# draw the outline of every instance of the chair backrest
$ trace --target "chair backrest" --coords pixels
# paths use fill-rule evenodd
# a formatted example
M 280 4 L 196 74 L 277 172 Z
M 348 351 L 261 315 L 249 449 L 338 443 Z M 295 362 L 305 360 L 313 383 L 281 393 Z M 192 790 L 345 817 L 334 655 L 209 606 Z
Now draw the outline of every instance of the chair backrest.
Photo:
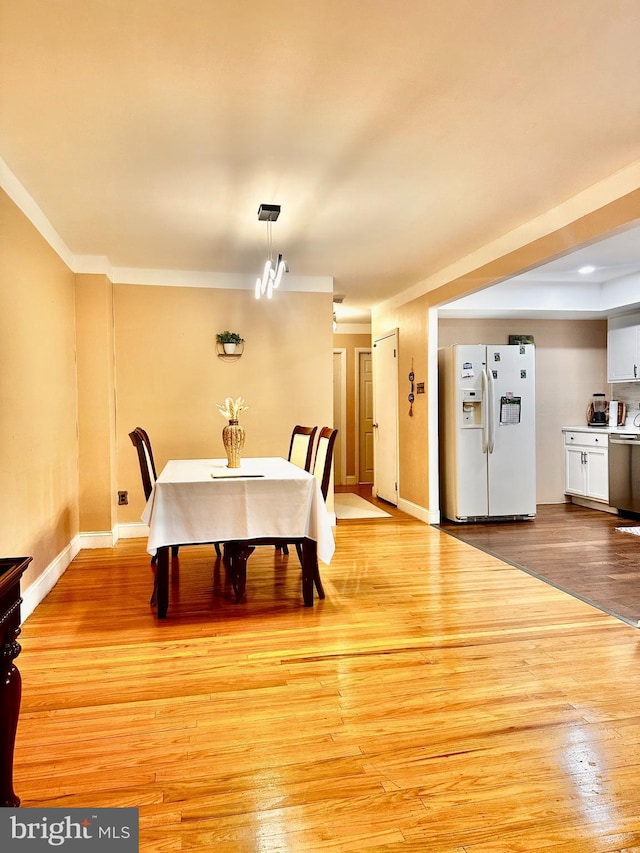
M 317 431 L 317 426 L 311 427 L 296 425 L 293 429 L 291 437 L 288 459 L 291 462 L 307 471 L 310 471 L 312 462 L 314 438 Z
M 157 476 L 150 440 L 146 431 L 140 427 L 136 427 L 133 431 L 128 434 L 137 451 L 139 462 L 145 499 L 148 499 L 150 495 Z
M 328 427 L 323 427 L 319 433 L 315 458 L 313 472 L 320 485 L 323 497 L 326 501 L 331 473 L 334 445 L 339 430 Z

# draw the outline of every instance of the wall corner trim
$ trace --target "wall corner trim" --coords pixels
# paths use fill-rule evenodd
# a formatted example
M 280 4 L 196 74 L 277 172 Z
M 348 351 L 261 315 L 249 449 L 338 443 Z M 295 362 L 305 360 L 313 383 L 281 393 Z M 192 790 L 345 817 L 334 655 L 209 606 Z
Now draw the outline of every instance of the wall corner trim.
M 430 510 L 426 508 L 399 497 L 397 508 L 402 511 L 410 515 L 427 524 L 435 524 L 439 522 L 439 511 Z
M 86 549 L 111 548 L 118 542 L 117 530 L 112 531 L 101 531 L 83 532 L 79 534 L 80 540 L 80 549 Z
M 149 526 L 141 522 L 131 522 L 129 523 L 121 523 L 117 526 L 118 534 L 118 538 L 123 539 L 127 539 L 148 538 L 149 534 Z

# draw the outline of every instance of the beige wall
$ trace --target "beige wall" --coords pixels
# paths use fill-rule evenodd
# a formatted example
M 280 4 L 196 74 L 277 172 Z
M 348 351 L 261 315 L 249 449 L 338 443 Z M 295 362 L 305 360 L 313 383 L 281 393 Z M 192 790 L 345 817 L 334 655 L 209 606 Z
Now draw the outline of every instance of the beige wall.
M 112 285 L 106 275 L 76 275 L 76 302 L 78 369 L 79 447 L 80 529 L 84 533 L 96 531 L 112 531 L 116 523 L 115 448 L 115 396 L 113 314 Z
M 158 469 L 170 458 L 190 457 L 201 458 L 224 457 L 221 433 L 226 422 L 216 407 L 227 397 L 244 397 L 249 407 L 241 417 L 247 436 L 243 455 L 287 456 L 292 426 L 296 424 L 332 424 L 332 294 L 280 292 L 273 301 L 256 301 L 251 291 L 172 287 L 115 285 L 114 294 L 117 412 L 117 489 L 130 491 L 130 506 L 117 508 L 119 522 L 139 522 L 144 503 L 137 457 L 127 433 L 139 425 L 149 432 Z M 243 356 L 235 361 L 225 361 L 216 356 L 216 333 L 226 329 L 239 332 L 245 340 Z
M 358 377 L 358 354 L 355 349 L 371 349 L 371 336 L 367 334 L 345 334 L 335 333 L 333 339 L 334 349 L 346 349 L 346 469 L 346 476 L 353 479 L 348 482 L 355 482 L 356 472 L 356 461 L 357 439 L 356 431 L 357 421 L 357 414 L 356 410 L 357 398 L 356 392 Z
M 36 579 L 59 553 L 68 546 L 79 530 L 74 287 L 74 275 L 4 192 L 0 191 L 0 540 L 3 557 L 31 555 L 34 559 L 24 578 L 23 589 Z
M 429 480 L 430 474 L 427 457 L 428 449 L 428 400 L 434 389 L 430 386 L 428 374 L 428 298 L 423 296 L 379 316 L 375 322 L 372 336 L 373 340 L 394 329 L 398 329 L 398 392 L 399 498 L 419 507 L 429 508 Z M 415 383 L 424 382 L 426 391 L 425 395 L 416 395 L 411 417 L 409 414 L 409 403 L 407 398 L 410 391 L 409 374 L 413 370 L 415 377 Z
M 439 321 L 438 334 L 439 346 L 446 346 L 459 343 L 507 344 L 510 334 L 533 334 L 536 347 L 536 447 L 537 503 L 564 502 L 564 451 L 561 431 L 563 426 L 584 425 L 586 409 L 594 391 L 607 393 L 606 374 L 606 320 L 578 321 L 550 320 L 465 320 L 443 319 Z

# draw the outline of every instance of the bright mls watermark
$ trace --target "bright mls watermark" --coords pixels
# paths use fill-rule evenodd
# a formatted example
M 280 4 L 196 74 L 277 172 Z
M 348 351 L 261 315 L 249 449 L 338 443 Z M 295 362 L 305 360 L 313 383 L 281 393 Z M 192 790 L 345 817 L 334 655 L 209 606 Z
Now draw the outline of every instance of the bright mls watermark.
M 0 807 L 0 850 L 4 853 L 37 853 L 54 850 L 71 851 L 78 853 L 139 853 L 139 814 L 137 808 L 75 808 L 71 809 L 51 808 L 44 809 L 28 808 L 13 809 Z

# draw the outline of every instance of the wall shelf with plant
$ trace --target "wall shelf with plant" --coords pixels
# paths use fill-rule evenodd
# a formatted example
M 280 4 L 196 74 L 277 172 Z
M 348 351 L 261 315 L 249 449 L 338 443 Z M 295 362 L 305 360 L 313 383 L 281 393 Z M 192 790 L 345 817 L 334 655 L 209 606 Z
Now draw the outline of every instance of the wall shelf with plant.
M 216 344 L 217 354 L 219 358 L 227 360 L 234 360 L 241 357 L 244 347 L 244 340 L 239 333 L 226 330 L 217 334 L 216 339 Z

